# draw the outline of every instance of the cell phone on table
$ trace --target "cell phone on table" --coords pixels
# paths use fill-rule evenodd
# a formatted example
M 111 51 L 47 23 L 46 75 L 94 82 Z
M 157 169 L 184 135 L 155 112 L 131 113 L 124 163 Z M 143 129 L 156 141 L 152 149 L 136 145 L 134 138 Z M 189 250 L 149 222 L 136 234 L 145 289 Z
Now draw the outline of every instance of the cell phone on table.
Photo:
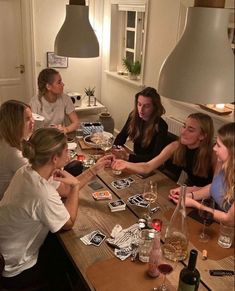
M 155 174 L 155 172 L 151 172 L 147 174 L 136 174 L 136 176 L 142 179 L 148 178 L 149 177 Z

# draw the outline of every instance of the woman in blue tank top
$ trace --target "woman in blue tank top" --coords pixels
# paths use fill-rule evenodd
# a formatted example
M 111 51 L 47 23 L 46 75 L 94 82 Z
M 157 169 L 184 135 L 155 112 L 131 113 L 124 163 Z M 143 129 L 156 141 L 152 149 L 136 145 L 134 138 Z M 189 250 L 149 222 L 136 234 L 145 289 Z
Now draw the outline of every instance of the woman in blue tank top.
M 224 222 L 228 224 L 234 225 L 234 204 L 235 206 L 234 197 L 234 173 L 235 151 L 235 123 L 224 124 L 218 131 L 218 135 L 217 138 L 216 143 L 213 148 L 216 154 L 218 161 L 218 170 L 213 179 L 212 183 L 194 192 L 188 192 L 186 198 L 186 207 L 193 207 L 198 209 L 202 207 L 199 200 L 212 196 L 216 203 L 218 208 L 213 213 L 215 221 L 220 221 Z M 177 202 L 179 193 L 174 189 L 170 191 L 170 197 L 173 201 Z M 205 210 L 210 211 L 210 209 L 203 206 Z M 211 212 L 213 211 L 211 208 Z

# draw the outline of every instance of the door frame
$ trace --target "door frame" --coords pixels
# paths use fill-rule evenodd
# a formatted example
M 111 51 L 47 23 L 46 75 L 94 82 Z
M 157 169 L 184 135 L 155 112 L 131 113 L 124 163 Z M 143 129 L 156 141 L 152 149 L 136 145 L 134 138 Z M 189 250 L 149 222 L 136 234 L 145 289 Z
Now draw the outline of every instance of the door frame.
M 34 21 L 34 4 L 33 0 L 20 0 L 21 4 L 22 21 L 22 25 L 23 39 L 22 38 L 23 45 L 23 57 L 25 68 L 25 85 L 26 93 L 25 100 L 29 101 L 32 96 L 35 95 L 36 91 L 35 62 L 35 53 L 34 26 L 35 28 Z

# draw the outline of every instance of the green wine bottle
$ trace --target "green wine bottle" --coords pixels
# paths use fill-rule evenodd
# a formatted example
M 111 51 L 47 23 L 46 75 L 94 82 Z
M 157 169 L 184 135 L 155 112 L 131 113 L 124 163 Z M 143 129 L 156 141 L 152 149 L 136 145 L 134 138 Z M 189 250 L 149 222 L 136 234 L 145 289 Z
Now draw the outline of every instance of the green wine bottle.
M 198 270 L 196 268 L 196 262 L 198 253 L 196 250 L 192 249 L 190 252 L 189 263 L 188 261 L 188 266 L 182 269 L 180 273 L 179 280 L 178 291 L 194 291 L 198 290 L 200 281 L 200 274 Z

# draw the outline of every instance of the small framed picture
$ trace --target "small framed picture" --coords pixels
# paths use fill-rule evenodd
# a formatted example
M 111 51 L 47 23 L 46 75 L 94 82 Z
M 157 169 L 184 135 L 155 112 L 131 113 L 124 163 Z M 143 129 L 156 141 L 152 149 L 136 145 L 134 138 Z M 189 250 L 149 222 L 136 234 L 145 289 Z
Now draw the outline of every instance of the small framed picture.
M 47 52 L 47 67 L 50 68 L 67 68 L 68 66 L 68 58 L 63 56 L 58 56 L 53 52 Z

